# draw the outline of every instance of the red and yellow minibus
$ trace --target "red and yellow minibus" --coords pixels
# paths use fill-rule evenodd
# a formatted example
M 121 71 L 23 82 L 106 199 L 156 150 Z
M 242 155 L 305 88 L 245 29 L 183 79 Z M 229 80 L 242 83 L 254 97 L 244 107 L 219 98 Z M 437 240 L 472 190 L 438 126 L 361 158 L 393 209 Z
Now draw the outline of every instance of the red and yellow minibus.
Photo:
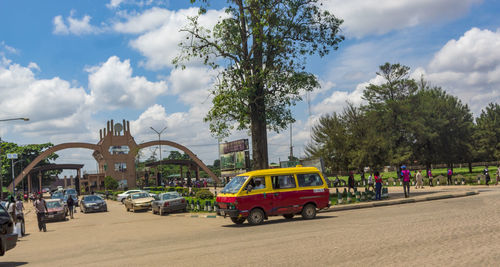
M 242 224 L 246 219 L 251 224 L 259 224 L 270 216 L 283 216 L 287 219 L 291 219 L 294 215 L 301 214 L 304 219 L 311 219 L 315 218 L 317 210 L 329 208 L 330 204 L 328 186 L 322 174 L 317 168 L 311 167 L 303 167 L 299 165 L 297 167 L 289 168 L 267 169 L 247 172 L 234 177 L 224 188 L 217 197 L 217 214 L 226 217 L 230 217 L 233 222 L 237 224 Z

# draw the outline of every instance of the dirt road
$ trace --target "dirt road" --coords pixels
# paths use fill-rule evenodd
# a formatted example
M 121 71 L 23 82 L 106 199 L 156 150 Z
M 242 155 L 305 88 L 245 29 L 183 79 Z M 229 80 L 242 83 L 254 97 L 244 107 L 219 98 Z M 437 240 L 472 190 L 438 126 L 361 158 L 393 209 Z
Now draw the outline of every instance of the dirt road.
M 298 216 L 290 222 L 277 216 L 259 226 L 235 226 L 229 219 L 180 217 L 170 215 L 161 217 L 147 212 L 134 213 L 126 212 L 121 204 L 109 200 L 109 212 L 89 214 L 76 213 L 74 220 L 48 224 L 48 233 L 39 232 L 36 225 L 36 218 L 33 213 L 28 214 L 27 230 L 30 235 L 22 238 L 17 247 L 0 258 L 1 266 L 118 266 L 233 266 L 237 265 L 252 266 L 324 266 L 411 265 L 446 266 L 497 265 L 500 259 L 500 186 L 489 188 L 475 196 L 384 207 L 319 214 L 316 220 L 304 221 Z

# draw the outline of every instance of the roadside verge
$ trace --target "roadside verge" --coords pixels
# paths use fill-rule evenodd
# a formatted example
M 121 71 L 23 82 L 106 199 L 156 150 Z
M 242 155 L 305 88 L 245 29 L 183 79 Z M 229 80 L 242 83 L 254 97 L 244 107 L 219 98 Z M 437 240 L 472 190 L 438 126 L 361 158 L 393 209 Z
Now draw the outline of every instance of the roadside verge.
M 473 191 L 449 192 L 436 193 L 429 196 L 421 196 L 406 198 L 384 200 L 353 204 L 335 205 L 326 210 L 320 212 L 333 212 L 347 210 L 366 208 L 395 205 L 420 202 L 452 198 L 462 197 L 480 194 L 478 190 Z

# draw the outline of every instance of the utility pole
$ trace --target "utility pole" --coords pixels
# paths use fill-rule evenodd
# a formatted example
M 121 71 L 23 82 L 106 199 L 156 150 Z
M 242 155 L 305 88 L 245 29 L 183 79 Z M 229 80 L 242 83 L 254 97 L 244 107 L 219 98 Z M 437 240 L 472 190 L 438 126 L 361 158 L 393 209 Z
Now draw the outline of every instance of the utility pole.
M 163 132 L 167 127 L 166 125 L 161 131 L 158 131 L 156 130 L 152 127 L 150 127 L 152 130 L 158 134 L 159 146 L 159 151 L 160 159 L 158 171 L 160 178 L 162 177 L 161 172 L 162 161 L 161 148 L 161 135 Z M 157 187 L 159 182 L 160 183 L 162 182 L 157 179 Z
M 292 123 L 290 123 L 290 156 L 289 160 L 292 161 L 293 159 L 293 150 L 292 135 Z

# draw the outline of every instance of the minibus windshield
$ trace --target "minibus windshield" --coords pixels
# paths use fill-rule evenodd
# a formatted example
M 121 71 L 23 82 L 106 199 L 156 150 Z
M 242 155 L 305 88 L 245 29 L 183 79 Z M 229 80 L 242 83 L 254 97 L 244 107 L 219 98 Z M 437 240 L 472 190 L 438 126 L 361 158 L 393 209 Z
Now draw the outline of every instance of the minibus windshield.
M 236 176 L 227 184 L 221 192 L 224 193 L 233 193 L 233 194 L 238 192 L 245 182 L 247 180 L 248 176 Z

